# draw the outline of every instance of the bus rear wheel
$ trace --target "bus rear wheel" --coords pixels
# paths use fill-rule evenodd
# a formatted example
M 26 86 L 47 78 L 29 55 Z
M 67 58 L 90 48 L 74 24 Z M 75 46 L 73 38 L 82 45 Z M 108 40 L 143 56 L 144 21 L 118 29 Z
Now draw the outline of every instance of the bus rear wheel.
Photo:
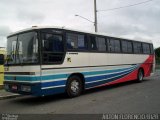
M 72 98 L 73 97 L 75 97 L 79 96 L 82 92 L 82 83 L 81 79 L 77 76 L 71 76 L 68 80 L 67 85 L 66 92 L 68 96 Z
M 139 69 L 137 76 L 137 80 L 138 82 L 142 82 L 144 77 L 144 74 L 143 69 Z

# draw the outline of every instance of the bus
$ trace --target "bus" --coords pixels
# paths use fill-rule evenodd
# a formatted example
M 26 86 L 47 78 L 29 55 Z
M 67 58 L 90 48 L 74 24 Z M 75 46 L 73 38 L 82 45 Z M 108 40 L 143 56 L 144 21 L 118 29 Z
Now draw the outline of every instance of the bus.
M 5 51 L 3 47 L 0 47 L 0 89 L 3 88 L 3 84 L 4 76 L 4 57 Z
M 56 94 L 65 93 L 70 97 L 76 97 L 80 95 L 84 90 L 128 81 L 132 80 L 143 81 L 143 78 L 151 76 L 155 70 L 155 58 L 154 54 L 153 45 L 151 41 L 142 42 L 142 41 L 120 38 L 98 33 L 93 33 L 81 31 L 58 27 L 38 27 L 34 26 L 34 27 L 13 33 L 8 36 L 7 49 L 7 59 L 5 65 L 5 80 L 4 82 L 6 91 L 27 95 L 40 96 L 44 96 Z

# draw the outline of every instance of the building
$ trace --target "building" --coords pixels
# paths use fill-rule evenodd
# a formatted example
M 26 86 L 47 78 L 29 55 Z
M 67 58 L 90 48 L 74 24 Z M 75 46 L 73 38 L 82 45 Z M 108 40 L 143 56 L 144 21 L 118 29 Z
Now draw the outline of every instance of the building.
M 0 47 L 0 89 L 3 88 L 4 73 L 4 58 L 6 51 L 4 47 Z

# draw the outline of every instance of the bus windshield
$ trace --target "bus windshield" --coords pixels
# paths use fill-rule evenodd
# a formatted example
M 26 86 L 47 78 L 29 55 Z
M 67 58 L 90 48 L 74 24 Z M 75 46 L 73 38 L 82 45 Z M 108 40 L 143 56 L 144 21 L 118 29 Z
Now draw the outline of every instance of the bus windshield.
M 38 44 L 37 33 L 33 31 L 31 32 L 27 32 L 16 35 L 9 37 L 8 36 L 7 47 L 7 59 L 6 64 L 24 64 L 37 63 L 38 61 Z

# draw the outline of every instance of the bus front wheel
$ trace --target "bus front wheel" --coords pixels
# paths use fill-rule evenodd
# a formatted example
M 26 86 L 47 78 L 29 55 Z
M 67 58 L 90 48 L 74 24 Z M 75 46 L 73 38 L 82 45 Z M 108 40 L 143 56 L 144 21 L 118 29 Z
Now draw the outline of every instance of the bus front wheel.
M 79 96 L 82 92 L 82 83 L 81 79 L 77 76 L 72 76 L 68 79 L 67 84 L 66 92 L 69 97 L 75 97 Z

